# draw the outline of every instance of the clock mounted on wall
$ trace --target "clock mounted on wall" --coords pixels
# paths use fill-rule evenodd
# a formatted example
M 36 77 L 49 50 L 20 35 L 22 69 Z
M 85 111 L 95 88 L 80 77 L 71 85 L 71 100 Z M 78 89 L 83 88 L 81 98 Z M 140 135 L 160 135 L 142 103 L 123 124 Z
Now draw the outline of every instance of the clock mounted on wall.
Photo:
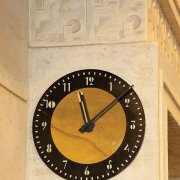
M 45 92 L 39 101 L 34 114 L 33 123 L 33 138 L 38 153 L 45 164 L 55 173 L 65 179 L 109 179 L 121 172 L 131 163 L 137 154 L 142 144 L 145 131 L 145 116 L 142 104 L 132 85 L 131 86 L 121 78 L 109 72 L 95 69 L 85 69 L 69 73 L 64 76 L 51 85 Z

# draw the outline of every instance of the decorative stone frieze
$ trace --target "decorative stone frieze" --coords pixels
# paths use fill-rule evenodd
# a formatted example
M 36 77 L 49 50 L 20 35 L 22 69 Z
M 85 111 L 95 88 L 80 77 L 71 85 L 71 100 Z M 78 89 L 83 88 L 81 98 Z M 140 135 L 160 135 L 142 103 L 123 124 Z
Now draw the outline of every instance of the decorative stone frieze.
M 147 40 L 146 33 L 146 1 L 142 0 L 30 0 L 30 46 L 40 46 L 44 47 L 49 46 L 59 46 L 101 43 L 134 42 Z
M 146 1 L 140 0 L 70 0 L 30 0 L 30 46 L 35 47 L 60 46 L 65 46 L 89 44 L 133 42 L 150 41 L 158 42 L 161 49 L 168 58 L 170 64 L 175 71 L 178 77 L 180 78 L 180 54 L 179 45 L 176 40 L 157 0 L 148 0 Z
M 178 78 L 180 78 L 180 49 L 179 45 L 174 36 L 166 19 L 159 4 L 157 0 L 149 0 L 148 3 L 148 37 L 149 41 L 154 41 L 158 42 L 159 46 L 159 47 L 168 59 L 169 62 L 172 67 L 176 73 Z

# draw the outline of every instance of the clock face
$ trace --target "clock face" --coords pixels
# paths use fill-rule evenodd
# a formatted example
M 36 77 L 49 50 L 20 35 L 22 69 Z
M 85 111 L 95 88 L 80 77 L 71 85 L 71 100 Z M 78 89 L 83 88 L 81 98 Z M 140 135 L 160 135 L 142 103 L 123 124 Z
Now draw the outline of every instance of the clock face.
M 33 138 L 38 153 L 45 164 L 54 172 L 65 179 L 84 179 L 88 180 L 99 179 L 108 179 L 116 175 L 126 168 L 133 160 L 138 152 L 143 141 L 145 130 L 145 117 L 143 107 L 140 100 L 134 90 L 129 84 L 119 77 L 111 73 L 105 71 L 92 69 L 87 69 L 71 73 L 59 79 L 47 89 L 37 105 L 34 115 L 33 122 Z

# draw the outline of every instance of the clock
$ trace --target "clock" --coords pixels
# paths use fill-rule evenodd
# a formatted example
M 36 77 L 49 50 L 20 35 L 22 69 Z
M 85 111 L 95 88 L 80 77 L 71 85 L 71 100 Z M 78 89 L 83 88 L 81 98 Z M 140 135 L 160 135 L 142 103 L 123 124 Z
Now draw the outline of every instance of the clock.
M 65 179 L 95 179 L 109 179 L 120 173 L 133 161 L 139 151 L 142 144 L 145 132 L 145 116 L 142 104 L 132 85 L 130 85 L 118 76 L 106 71 L 95 69 L 85 69 L 70 73 L 60 78 L 49 87 L 42 96 L 36 108 L 33 119 L 33 137 L 35 146 L 39 155 L 48 168 L 59 176 Z

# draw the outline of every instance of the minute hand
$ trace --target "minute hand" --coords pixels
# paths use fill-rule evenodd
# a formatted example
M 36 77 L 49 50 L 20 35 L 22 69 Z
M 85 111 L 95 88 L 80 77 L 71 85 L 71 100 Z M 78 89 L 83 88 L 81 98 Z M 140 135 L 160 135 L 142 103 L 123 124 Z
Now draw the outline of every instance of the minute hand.
M 130 88 L 125 91 L 119 96 L 115 99 L 102 110 L 96 115 L 95 116 L 95 117 L 91 119 L 91 123 L 94 123 L 108 111 L 116 104 L 117 104 L 119 100 L 120 100 L 125 96 L 131 91 L 132 91 L 132 90 L 134 86 L 135 85 L 132 85 L 129 87 Z

